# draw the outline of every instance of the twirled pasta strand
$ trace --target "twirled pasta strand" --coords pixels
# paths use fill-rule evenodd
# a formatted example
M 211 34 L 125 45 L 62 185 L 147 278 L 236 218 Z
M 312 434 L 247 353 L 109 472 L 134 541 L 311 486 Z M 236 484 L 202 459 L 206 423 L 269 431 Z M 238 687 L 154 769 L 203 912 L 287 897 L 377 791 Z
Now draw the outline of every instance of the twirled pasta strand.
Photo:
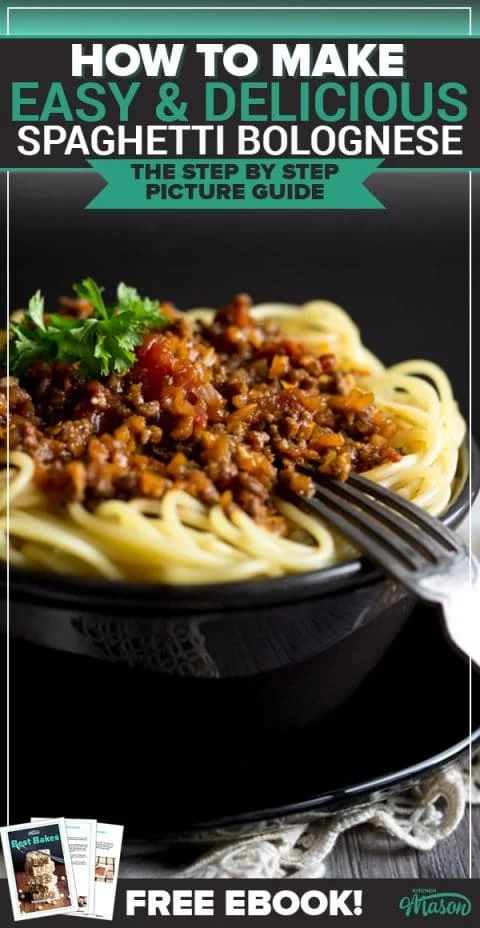
M 102 501 L 92 512 L 76 502 L 55 510 L 34 484 L 34 463 L 26 453 L 14 452 L 10 455 L 9 478 L 3 469 L 0 497 L 3 513 L 10 498 L 10 539 L 4 541 L 1 556 L 6 557 L 8 544 L 12 564 L 84 576 L 174 584 L 211 583 L 319 569 L 351 556 L 355 551 L 319 519 L 280 499 L 277 506 L 288 522 L 290 537 L 281 539 L 258 524 L 237 507 L 229 518 L 219 505 L 208 508 L 182 491 L 172 490 L 160 501 L 144 499 Z M 465 423 L 458 410 L 446 373 L 430 361 L 420 360 L 405 361 L 388 369 L 362 344 L 359 331 L 347 313 L 328 301 L 312 301 L 301 307 L 284 304 L 260 304 L 252 310 L 255 320 L 275 319 L 288 338 L 301 340 L 315 353 L 334 352 L 340 368 L 359 370 L 358 387 L 374 393 L 376 405 L 394 419 L 400 428 L 393 441 L 406 452 L 399 462 L 382 464 L 365 473 L 366 477 L 389 487 L 437 516 L 448 506 L 457 467 L 459 449 L 465 434 Z M 214 310 L 200 309 L 190 311 L 190 318 L 211 322 Z M 0 527 L 5 540 L 6 517 L 2 515 Z

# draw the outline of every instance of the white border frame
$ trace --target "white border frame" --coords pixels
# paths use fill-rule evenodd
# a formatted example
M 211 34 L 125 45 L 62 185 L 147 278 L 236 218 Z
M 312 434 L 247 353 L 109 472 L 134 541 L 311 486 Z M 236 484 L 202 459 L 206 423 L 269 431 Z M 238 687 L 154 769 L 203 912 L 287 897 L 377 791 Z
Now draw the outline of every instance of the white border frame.
M 441 5 L 435 6 L 410 6 L 406 5 L 392 6 L 373 5 L 369 6 L 353 6 L 343 5 L 327 6 L 323 5 L 313 6 L 288 5 L 276 6 L 247 5 L 209 6 L 200 5 L 190 6 L 177 5 L 147 6 L 101 6 L 97 5 L 41 6 L 30 5 L 32 6 L 6 6 L 6 36 L 10 35 L 10 12 L 33 11 L 101 11 L 105 12 L 110 11 L 183 11 L 189 12 L 204 11 L 235 11 L 239 12 L 274 11 L 280 12 L 285 11 L 348 11 L 353 12 L 358 10 L 387 12 L 392 11 L 428 12 L 449 11 L 462 11 L 468 13 L 468 34 L 472 36 L 472 6 Z
M 391 10 L 424 11 L 455 10 L 468 12 L 469 29 L 467 34 L 472 35 L 472 6 L 333 6 L 243 6 L 128 6 L 69 6 L 39 6 L 7 6 L 6 15 L 6 35 L 10 36 L 10 12 L 41 10 L 53 10 L 68 11 L 73 10 L 105 11 L 126 10 L 154 10 L 218 11 L 227 10 L 245 11 L 322 10 L 332 11 L 337 10 L 353 11 L 362 10 Z M 472 269 L 473 256 L 472 211 L 473 196 L 472 185 L 472 171 L 468 171 L 468 256 L 467 261 L 468 273 L 468 325 L 469 335 L 468 358 L 468 410 L 469 458 L 469 501 L 468 532 L 470 555 L 472 559 L 472 515 L 471 492 L 472 443 L 472 343 L 473 331 L 472 318 L 473 296 Z M 6 682 L 7 692 L 7 732 L 6 821 L 9 822 L 10 791 L 10 620 L 10 567 L 9 550 L 7 545 L 7 559 L 6 563 L 7 577 L 7 603 L 6 616 L 7 652 Z M 472 770 L 472 747 L 471 740 L 473 728 L 472 707 L 472 659 L 469 657 L 469 735 L 470 739 L 469 752 L 469 808 L 468 812 L 469 834 L 469 878 L 473 879 Z M 6 285 L 7 315 L 10 307 L 10 172 L 6 171 Z M 10 521 L 9 493 L 7 493 L 6 527 L 8 538 Z M 7 484 L 9 480 L 9 435 L 7 429 Z M 7 341 L 7 369 L 9 369 L 9 346 Z M 470 559 L 470 584 L 472 584 L 472 560 Z M 7 385 L 7 408 L 9 404 L 9 385 Z
M 0 829 L 5 865 L 14 920 L 20 921 L 51 916 L 61 914 L 72 914 L 77 911 L 78 905 L 75 881 L 72 867 L 64 818 L 54 818 L 14 825 L 9 825 Z M 9 837 L 10 832 L 31 831 L 48 826 L 57 827 L 61 842 L 71 905 L 59 908 L 50 906 L 44 902 L 45 907 L 38 911 L 29 913 L 21 913 L 15 874 L 13 865 Z

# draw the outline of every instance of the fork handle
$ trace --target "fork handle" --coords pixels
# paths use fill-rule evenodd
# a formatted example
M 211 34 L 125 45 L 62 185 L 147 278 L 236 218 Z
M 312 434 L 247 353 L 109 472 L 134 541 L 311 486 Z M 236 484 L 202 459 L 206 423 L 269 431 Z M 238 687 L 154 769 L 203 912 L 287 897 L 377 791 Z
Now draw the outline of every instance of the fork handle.
M 445 597 L 441 602 L 443 618 L 447 633 L 452 643 L 480 669 L 480 582 L 477 563 L 472 565 L 474 569 L 472 583 L 463 585 L 455 590 L 453 595 Z

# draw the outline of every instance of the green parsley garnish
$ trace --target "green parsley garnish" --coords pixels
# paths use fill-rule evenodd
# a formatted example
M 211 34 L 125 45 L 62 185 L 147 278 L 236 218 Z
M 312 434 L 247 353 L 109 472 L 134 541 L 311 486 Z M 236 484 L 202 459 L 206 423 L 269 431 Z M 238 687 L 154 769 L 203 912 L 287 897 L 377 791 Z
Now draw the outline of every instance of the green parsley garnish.
M 94 310 L 88 318 L 80 319 L 50 313 L 46 321 L 44 315 L 44 299 L 39 290 L 31 298 L 21 321 L 10 325 L 10 373 L 20 377 L 36 359 L 41 359 L 52 362 L 79 363 L 78 377 L 93 379 L 114 373 L 123 374 L 135 363 L 134 348 L 141 344 L 144 335 L 149 329 L 161 327 L 168 321 L 158 302 L 140 297 L 136 289 L 120 283 L 117 289 L 117 303 L 110 308 L 105 305 L 101 288 L 89 277 L 73 287 L 78 297 L 89 302 Z

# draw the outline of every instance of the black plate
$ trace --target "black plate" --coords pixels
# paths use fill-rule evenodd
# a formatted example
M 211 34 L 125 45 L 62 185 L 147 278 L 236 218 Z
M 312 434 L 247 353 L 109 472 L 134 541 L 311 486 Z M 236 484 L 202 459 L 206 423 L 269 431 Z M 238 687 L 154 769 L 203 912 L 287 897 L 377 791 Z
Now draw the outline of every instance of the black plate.
M 49 710 L 55 721 L 55 734 L 48 738 L 54 769 L 47 761 L 42 785 L 42 809 L 61 809 L 70 816 L 97 816 L 100 820 L 126 822 L 128 836 L 151 837 L 177 831 L 202 829 L 276 817 L 312 809 L 333 810 L 394 791 L 464 754 L 469 744 L 469 664 L 452 650 L 443 636 L 437 613 L 418 606 L 390 650 L 353 697 L 328 719 L 301 731 L 277 738 L 251 752 L 242 750 L 242 742 L 222 757 L 221 746 L 214 744 L 215 770 L 209 762 L 210 751 L 208 718 L 202 733 L 203 752 L 183 742 L 181 730 L 173 741 L 164 742 L 162 719 L 169 707 L 146 705 L 142 716 L 116 719 L 116 696 L 124 683 L 112 665 L 12 642 L 12 678 L 15 689 L 13 729 L 15 736 L 12 821 L 21 821 L 35 813 L 28 784 L 32 760 L 32 742 L 27 721 L 32 692 L 49 691 Z M 473 743 L 480 742 L 480 675 L 473 673 Z M 152 783 L 151 768 L 158 788 L 141 790 L 142 781 Z M 81 774 L 82 757 L 87 758 L 87 776 Z M 93 774 L 94 758 L 98 757 L 98 772 Z M 113 732 L 123 731 L 123 737 L 110 737 Z
M 196 828 L 211 828 L 314 810 L 331 811 L 359 802 L 381 798 L 405 787 L 438 768 L 452 763 L 468 751 L 470 743 L 480 744 L 480 673 L 472 674 L 472 736 L 469 730 L 469 664 L 457 655 L 444 639 L 436 612 L 419 605 L 383 660 L 363 685 L 343 707 L 316 727 L 279 746 L 279 752 L 261 766 L 254 757 L 240 766 L 238 780 L 239 796 L 230 799 L 227 811 L 203 817 L 194 823 Z M 231 782 L 234 795 L 237 784 Z

